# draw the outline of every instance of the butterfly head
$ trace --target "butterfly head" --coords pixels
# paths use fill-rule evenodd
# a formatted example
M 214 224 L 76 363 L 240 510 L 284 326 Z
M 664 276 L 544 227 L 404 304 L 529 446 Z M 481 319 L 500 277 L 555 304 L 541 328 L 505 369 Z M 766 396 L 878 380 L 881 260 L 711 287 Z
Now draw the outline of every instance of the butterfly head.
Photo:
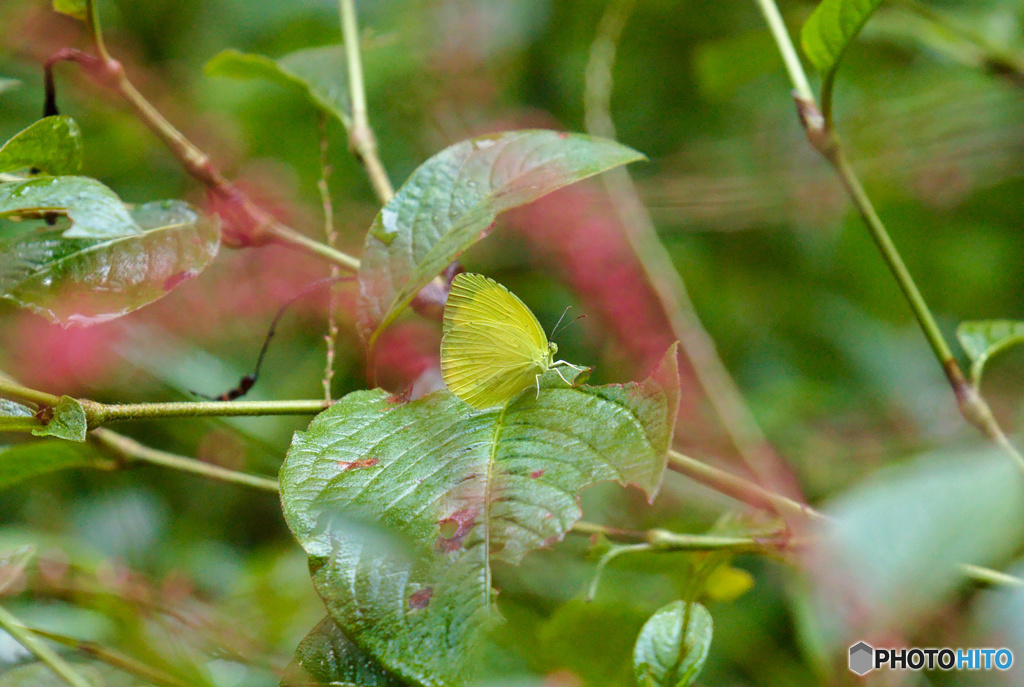
M 549 342 L 548 345 L 547 357 L 549 366 L 555 361 L 558 348 L 554 342 Z

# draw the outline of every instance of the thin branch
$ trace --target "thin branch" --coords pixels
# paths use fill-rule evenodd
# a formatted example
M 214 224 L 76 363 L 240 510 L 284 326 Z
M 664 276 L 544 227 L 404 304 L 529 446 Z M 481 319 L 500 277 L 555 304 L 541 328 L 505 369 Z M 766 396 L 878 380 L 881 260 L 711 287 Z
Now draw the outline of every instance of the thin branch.
M 320 161 L 321 175 L 317 185 L 320 194 L 323 211 L 326 244 L 334 248 L 337 242 L 337 232 L 334 226 L 334 215 L 329 183 L 331 168 L 328 161 L 329 144 L 328 129 L 328 119 L 322 112 L 319 117 L 320 141 Z M 328 294 L 327 332 L 324 337 L 326 346 L 326 356 L 324 372 L 322 380 L 325 401 L 332 402 L 331 388 L 334 375 L 335 355 L 335 346 L 339 330 L 337 322 L 337 298 L 333 286 Z M 332 264 L 330 277 L 334 280 L 340 280 L 340 269 Z
M 976 582 L 996 587 L 1017 588 L 1024 587 L 1024 579 L 985 567 L 969 564 L 962 564 L 961 569 L 962 573 L 968 578 Z
M 679 341 L 697 379 L 735 447 L 752 473 L 764 484 L 772 484 L 788 472 L 775 453 L 729 372 L 717 353 L 714 341 L 704 328 L 689 297 L 685 282 L 658 236 L 657 231 L 628 171 L 621 166 L 605 173 L 602 178 L 610 200 L 625 230 L 626 236 L 669 321 L 674 335 Z M 613 82 L 612 74 L 619 40 L 636 0 L 619 0 L 608 5 L 591 48 L 586 74 L 585 108 L 587 132 L 614 140 L 616 133 L 610 107 Z
M 790 60 L 787 55 L 795 56 L 795 50 L 773 0 L 756 0 L 764 13 L 780 51 L 783 55 L 794 86 L 794 96 L 799 116 L 809 142 L 834 168 L 858 212 L 864 221 L 905 297 L 936 358 L 940 364 L 954 393 L 961 415 L 1011 456 L 1020 469 L 1024 472 L 1024 457 L 1010 442 L 996 420 L 988 404 L 966 380 L 931 312 L 898 251 L 848 160 L 838 137 L 832 128 L 831 115 L 825 117 L 806 85 L 806 76 L 798 59 Z M 831 82 L 827 82 L 828 91 L 822 94 L 831 102 Z
M 26 401 L 37 405 L 53 407 L 60 401 L 60 397 L 55 395 L 29 388 L 21 385 L 0 375 L 0 397 L 6 398 L 17 401 Z
M 761 552 L 779 547 L 773 545 L 769 538 L 783 533 L 777 532 L 767 532 L 762 535 L 752 536 L 723 536 L 699 534 L 681 534 L 662 529 L 655 529 L 643 531 L 627 531 L 585 521 L 579 521 L 573 525 L 571 533 L 585 535 L 602 535 L 611 539 L 637 542 L 647 550 L 710 552 L 714 551 L 749 552 Z
M 182 134 L 136 89 L 126 75 L 122 63 L 108 56 L 100 57 L 72 49 L 61 49 L 46 61 L 45 67 L 49 75 L 55 64 L 62 61 L 70 61 L 79 65 L 99 83 L 115 92 L 133 109 L 136 115 L 167 147 L 192 177 L 204 184 L 218 207 L 219 213 L 227 219 L 230 226 L 224 233 L 225 243 L 234 247 L 263 245 L 269 243 L 278 243 L 294 247 L 322 257 L 348 271 L 359 271 L 359 259 L 312 239 L 282 223 L 258 206 L 236 186 L 226 179 L 208 156 Z
M 103 646 L 92 641 L 80 640 L 35 628 L 25 628 L 31 633 L 76 650 L 117 669 L 145 680 L 147 684 L 157 685 L 161 687 L 189 687 L 189 684 L 171 675 L 120 652 Z
M 279 492 L 279 485 L 277 481 L 270 478 L 238 472 L 190 458 L 148 447 L 130 438 L 109 430 L 101 428 L 92 431 L 90 435 L 96 442 L 111 450 L 125 463 L 140 462 L 190 473 L 223 482 L 245 486 L 275 493 Z
M 92 683 L 75 670 L 63 659 L 36 637 L 22 624 L 18 618 L 2 607 L 0 607 L 0 628 L 7 632 L 10 636 L 44 663 L 59 677 L 73 687 L 93 687 Z
M 358 24 L 354 0 L 339 0 L 340 13 L 348 73 L 350 96 L 352 107 L 352 127 L 349 133 L 350 143 L 358 158 L 365 168 L 375 193 L 382 204 L 386 205 L 395 194 L 385 169 L 378 156 L 376 139 L 369 122 L 360 49 Z
M 671 449 L 668 453 L 668 468 L 680 473 L 701 484 L 721 493 L 732 497 L 751 506 L 801 520 L 814 519 L 825 519 L 824 515 L 809 506 L 768 490 L 752 482 L 720 469 L 708 465 Z
M 298 415 L 317 414 L 331 405 L 322 400 L 248 401 L 239 400 L 226 402 L 218 401 L 196 401 L 153 403 L 119 404 L 104 404 L 85 399 L 79 399 L 85 409 L 89 427 L 97 427 L 106 423 L 117 421 L 160 418 L 201 417 L 224 417 L 278 415 Z

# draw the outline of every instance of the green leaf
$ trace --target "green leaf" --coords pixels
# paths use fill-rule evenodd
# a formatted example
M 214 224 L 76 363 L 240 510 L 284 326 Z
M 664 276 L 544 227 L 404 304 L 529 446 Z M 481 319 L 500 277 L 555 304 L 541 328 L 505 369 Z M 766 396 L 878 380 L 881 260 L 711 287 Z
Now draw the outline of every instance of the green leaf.
M 55 323 L 86 325 L 116 318 L 157 300 L 179 284 L 198 275 L 216 255 L 219 245 L 219 232 L 217 223 L 200 215 L 184 202 L 162 201 L 138 206 L 132 211 L 132 218 L 144 231 L 139 235 L 102 240 L 62 238 L 60 231 L 25 234 L 0 242 L 0 252 L 9 257 L 0 263 L 0 296 L 43 315 Z
M 87 421 L 84 409 L 79 401 L 68 396 L 62 396 L 56 406 L 54 406 L 43 420 L 44 425 L 37 429 L 32 430 L 33 435 L 42 437 L 49 436 L 76 442 L 85 442 L 87 432 Z
M 1005 320 L 989 320 L 985 321 L 974 321 L 961 323 L 957 329 L 957 336 L 961 345 L 971 360 L 970 376 L 976 387 L 980 383 L 984 367 L 991 357 L 1016 344 L 1024 342 L 1024 322 Z
M 72 118 L 65 116 L 52 116 L 39 120 L 7 141 L 0 149 L 0 173 L 15 171 L 28 168 L 34 168 L 51 175 L 72 174 L 80 170 L 82 159 L 81 135 L 78 125 Z
M 325 617 L 301 642 L 297 648 L 292 662 L 286 669 L 280 687 L 305 687 L 311 685 L 326 685 L 364 687 L 403 687 L 405 683 L 390 675 L 346 637 L 344 633 L 330 617 Z
M 317 107 L 336 118 L 347 128 L 351 127 L 350 109 L 347 93 L 347 72 L 343 46 L 327 46 L 300 50 L 276 60 L 257 54 L 245 53 L 232 49 L 224 50 L 206 63 L 205 74 L 240 79 L 260 79 L 269 81 L 289 89 L 301 91 Z
M 115 193 L 101 183 L 91 178 L 74 176 L 43 177 L 0 185 L 0 217 L 10 216 L 40 218 L 53 213 L 66 214 L 73 225 L 62 233 L 65 238 L 109 238 L 141 234 L 141 229 L 132 218 L 128 209 Z
M 686 604 L 682 601 L 676 601 L 658 610 L 646 623 L 640 633 L 634 649 L 634 674 L 638 685 L 645 687 L 685 687 L 691 685 L 707 659 L 712 639 L 713 629 L 712 618 L 705 608 L 697 603 Z
M 90 446 L 56 439 L 32 441 L 24 443 L 0 448 L 0 489 L 4 489 L 39 476 L 61 470 L 74 468 L 106 466 L 106 462 L 102 461 Z
M 53 0 L 52 6 L 55 11 L 72 17 L 79 20 L 87 21 L 87 4 L 86 0 Z
M 1024 486 L 1018 466 L 997 448 L 951 455 L 926 455 L 904 465 L 878 470 L 868 482 L 837 498 L 823 510 L 829 518 L 815 534 L 816 545 L 808 553 L 808 563 L 815 581 L 817 615 L 823 641 L 832 648 L 846 647 L 864 637 L 898 634 L 916 627 L 922 618 L 934 614 L 965 581 L 961 568 L 963 564 L 988 565 L 1006 559 L 1024 541 Z
M 0 93 L 19 87 L 21 83 L 18 79 L 6 78 L 0 78 Z
M 375 219 L 367 235 L 361 263 L 359 321 L 361 334 L 371 343 L 425 285 L 466 249 L 485 236 L 499 213 L 530 202 L 554 190 L 628 162 L 644 159 L 644 155 L 612 141 L 561 132 L 536 130 L 501 133 L 463 141 L 440 152 L 417 169 Z
M 539 395 L 525 393 L 502 410 L 476 411 L 446 390 L 404 404 L 380 390 L 354 392 L 315 418 L 306 432 L 296 434 L 280 474 L 284 512 L 292 532 L 309 555 L 313 581 L 330 614 L 352 640 L 392 673 L 426 686 L 464 684 L 473 673 L 483 631 L 498 619 L 490 580 L 493 562 L 516 563 L 529 551 L 558 542 L 581 515 L 577 495 L 587 485 L 610 480 L 637 485 L 653 498 L 660 484 L 679 398 L 675 345 L 653 376 L 642 382 L 600 387 L 567 387 L 553 371 L 543 377 Z
M 837 66 L 842 55 L 870 17 L 881 5 L 883 0 L 822 0 L 803 26 L 801 37 L 802 44 L 805 54 L 818 71 L 824 75 L 829 75 Z

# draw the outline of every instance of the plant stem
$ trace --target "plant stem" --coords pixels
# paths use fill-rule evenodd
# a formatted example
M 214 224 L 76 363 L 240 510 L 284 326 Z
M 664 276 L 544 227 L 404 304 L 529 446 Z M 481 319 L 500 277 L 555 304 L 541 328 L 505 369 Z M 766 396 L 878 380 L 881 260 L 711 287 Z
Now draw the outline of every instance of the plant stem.
M 102 34 L 98 10 L 98 4 L 97 0 L 87 0 L 87 20 L 94 48 L 103 61 L 110 61 L 111 57 L 106 47 Z
M 47 393 L 28 388 L 0 376 L 0 397 L 5 397 L 14 400 L 25 401 L 39 405 L 54 407 L 60 401 L 60 397 Z
M 693 372 L 735 447 L 750 470 L 762 483 L 769 484 L 789 472 L 778 458 L 726 367 L 718 355 L 714 341 L 704 328 L 689 297 L 685 282 L 658 236 L 657 231 L 628 171 L 621 167 L 607 171 L 601 177 L 624 232 L 692 368 Z M 610 108 L 613 83 L 612 73 L 619 40 L 636 0 L 617 0 L 609 3 L 592 45 L 586 72 L 585 115 L 588 133 L 615 140 L 616 134 Z M 788 480 L 791 490 L 796 490 L 795 481 Z
M 354 0 L 339 0 L 342 29 L 347 64 L 350 96 L 352 107 L 352 127 L 349 133 L 350 143 L 358 158 L 365 168 L 375 193 L 382 204 L 387 204 L 395 194 L 387 174 L 378 156 L 376 139 L 369 122 L 360 49 L 357 15 Z
M 644 531 L 627 531 L 585 521 L 577 521 L 571 531 L 576 534 L 591 535 L 603 535 L 613 539 L 623 539 L 640 542 L 639 546 L 649 550 L 655 549 L 677 551 L 716 551 L 723 550 L 737 552 L 753 552 L 762 551 L 770 547 L 767 537 L 778 533 L 771 533 L 763 537 L 737 537 L 689 534 L 681 534 L 661 529 L 655 529 Z
M 137 117 L 160 139 L 183 166 L 188 174 L 205 185 L 217 205 L 221 215 L 230 219 L 229 226 L 223 232 L 225 244 L 237 247 L 262 245 L 273 242 L 291 246 L 322 257 L 348 271 L 358 271 L 360 263 L 358 259 L 312 239 L 280 222 L 249 199 L 240 189 L 225 178 L 209 157 L 182 134 L 137 90 L 128 78 L 121 63 L 107 54 L 105 48 L 99 57 L 71 49 L 60 49 L 45 62 L 48 71 L 59 61 L 71 61 L 78 64 L 100 83 L 116 92 L 134 111 Z M 91 22 L 97 51 L 102 44 L 98 23 Z
M 794 89 L 794 97 L 801 122 L 810 143 L 834 168 L 847 192 L 864 221 L 905 297 L 936 358 L 942 367 L 956 398 L 961 416 L 1005 450 L 1024 472 L 1024 457 L 1010 442 L 996 420 L 988 404 L 966 380 L 944 337 L 902 258 L 848 160 L 838 137 L 833 130 L 831 118 L 832 83 L 831 74 L 826 78 L 823 98 L 827 115 L 823 114 L 807 85 L 807 78 L 773 0 L 755 0 L 763 12 L 786 64 Z
M 322 400 L 252 401 L 199 401 L 125 404 L 104 404 L 80 398 L 90 427 L 96 427 L 109 422 L 125 420 L 136 420 L 156 418 L 257 416 L 262 415 L 294 415 L 317 414 L 331 405 Z
M 18 618 L 2 607 L 0 607 L 0 628 L 7 632 L 10 636 L 44 663 L 59 677 L 73 687 L 94 687 L 91 683 L 76 671 L 63 659 L 25 628 Z
M 962 564 L 961 570 L 965 576 L 974 581 L 992 586 L 1012 588 L 1017 588 L 1024 587 L 1024 579 L 985 567 L 969 564 Z
M 774 0 L 755 0 L 762 13 L 775 40 L 797 97 L 806 100 L 814 100 L 814 95 L 795 48 L 789 37 L 788 31 Z
M 109 430 L 101 428 L 92 431 L 90 435 L 95 441 L 110 449 L 126 462 L 141 462 L 190 473 L 227 483 L 245 486 L 275 493 L 279 492 L 278 481 L 265 477 L 238 472 L 190 458 L 148 447 L 130 438 Z
M 189 687 L 188 683 L 184 682 L 173 676 L 119 652 L 102 646 L 94 642 L 81 640 L 35 628 L 25 628 L 30 632 L 41 637 L 79 651 L 117 669 L 136 676 L 142 679 L 148 684 L 157 685 L 161 687 Z
M 325 240 L 328 246 L 335 248 L 337 240 L 337 233 L 334 227 L 334 215 L 329 183 L 331 168 L 328 161 L 329 144 L 327 115 L 321 113 L 319 118 L 320 140 L 320 159 L 321 175 L 317 185 L 321 197 L 324 219 Z M 339 330 L 337 322 L 337 300 L 333 285 L 328 294 L 327 333 L 325 334 L 326 356 L 324 372 L 322 383 L 326 402 L 332 402 L 331 389 L 334 375 L 335 353 L 335 344 Z M 340 279 L 340 269 L 332 264 L 330 278 L 336 281 Z
M 802 504 L 787 497 L 770 491 L 754 483 L 728 472 L 713 467 L 673 450 L 668 451 L 668 467 L 714 490 L 734 498 L 762 510 L 767 510 L 801 520 L 814 519 L 824 519 L 824 515 L 807 505 Z

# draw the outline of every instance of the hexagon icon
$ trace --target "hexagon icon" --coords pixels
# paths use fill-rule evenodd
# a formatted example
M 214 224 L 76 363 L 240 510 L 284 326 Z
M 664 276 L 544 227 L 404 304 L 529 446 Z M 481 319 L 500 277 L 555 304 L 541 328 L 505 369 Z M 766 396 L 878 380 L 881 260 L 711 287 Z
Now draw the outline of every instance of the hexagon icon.
M 873 669 L 873 647 L 862 641 L 850 647 L 849 652 L 849 669 L 861 677 Z

